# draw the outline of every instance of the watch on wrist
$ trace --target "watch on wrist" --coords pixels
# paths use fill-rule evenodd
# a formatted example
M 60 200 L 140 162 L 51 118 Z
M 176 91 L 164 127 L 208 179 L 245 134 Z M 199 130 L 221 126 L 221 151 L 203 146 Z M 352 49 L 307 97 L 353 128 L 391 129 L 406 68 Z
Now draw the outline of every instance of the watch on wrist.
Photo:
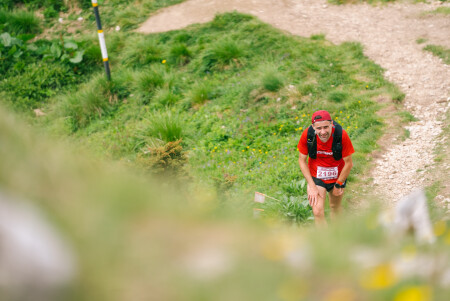
M 343 182 L 345 183 L 343 183 L 338 180 L 337 180 L 335 184 L 335 187 L 338 188 L 345 188 L 346 184 L 346 181 Z

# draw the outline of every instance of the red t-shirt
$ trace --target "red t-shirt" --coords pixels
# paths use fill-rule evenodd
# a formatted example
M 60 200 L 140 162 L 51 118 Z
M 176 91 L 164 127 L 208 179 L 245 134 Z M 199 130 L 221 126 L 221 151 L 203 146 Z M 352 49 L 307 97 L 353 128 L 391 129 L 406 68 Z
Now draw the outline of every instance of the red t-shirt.
M 332 145 L 333 137 L 331 136 L 326 143 L 322 142 L 316 134 L 317 148 L 317 158 L 315 159 L 309 158 L 308 165 L 310 172 L 312 176 L 320 179 L 325 183 L 335 183 L 345 165 L 344 159 L 337 161 L 333 158 Z M 342 130 L 342 157 L 349 156 L 355 152 L 353 146 L 349 137 L 345 130 Z M 307 137 L 308 127 L 302 134 L 297 147 L 300 153 L 308 156 Z M 332 130 L 332 134 L 334 133 L 335 129 L 333 126 Z

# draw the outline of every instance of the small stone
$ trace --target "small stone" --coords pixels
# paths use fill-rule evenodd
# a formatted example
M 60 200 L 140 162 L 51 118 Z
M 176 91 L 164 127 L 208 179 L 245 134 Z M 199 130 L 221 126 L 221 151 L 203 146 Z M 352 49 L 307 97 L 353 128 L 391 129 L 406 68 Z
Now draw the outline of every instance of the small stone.
M 412 184 L 408 181 L 407 183 L 406 181 L 406 185 L 410 185 Z
M 59 18 L 58 21 L 59 23 L 63 23 L 63 18 Z
M 116 31 L 120 31 L 121 27 L 120 29 L 120 26 L 116 26 L 115 29 Z
M 82 17 L 80 17 L 76 19 L 80 22 L 84 20 L 84 18 Z

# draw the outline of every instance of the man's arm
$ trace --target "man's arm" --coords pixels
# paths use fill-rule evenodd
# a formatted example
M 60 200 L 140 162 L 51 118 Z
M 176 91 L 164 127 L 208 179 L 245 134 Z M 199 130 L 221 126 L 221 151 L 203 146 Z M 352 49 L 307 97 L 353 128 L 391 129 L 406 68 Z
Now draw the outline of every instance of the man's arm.
M 341 172 L 341 173 L 338 178 L 339 181 L 343 183 L 347 178 L 348 177 L 353 166 L 352 157 L 352 155 L 350 155 L 343 158 L 345 165 Z
M 350 155 L 343 158 L 345 165 L 340 174 L 337 180 L 338 181 L 342 183 L 346 180 L 349 175 L 351 170 L 353 166 L 353 164 L 351 155 Z M 343 188 L 339 188 L 333 187 L 333 191 L 332 193 L 337 196 L 342 195 L 344 191 L 344 189 Z
M 308 184 L 307 187 L 308 199 L 311 206 L 315 206 L 315 205 L 317 201 L 319 192 L 312 178 L 309 168 L 307 164 L 307 155 L 300 153 L 299 158 L 299 162 L 300 168 Z

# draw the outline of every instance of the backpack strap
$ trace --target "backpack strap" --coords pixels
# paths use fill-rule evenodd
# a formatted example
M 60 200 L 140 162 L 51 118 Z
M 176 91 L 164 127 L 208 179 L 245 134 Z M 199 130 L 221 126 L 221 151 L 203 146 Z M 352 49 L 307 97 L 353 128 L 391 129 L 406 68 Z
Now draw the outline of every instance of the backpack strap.
M 317 155 L 317 145 L 316 136 L 314 128 L 313 128 L 311 124 L 308 129 L 307 136 L 307 140 L 308 154 L 310 158 L 315 159 L 316 159 Z
M 333 121 L 335 128 L 335 130 L 333 134 L 333 138 L 332 147 L 333 155 L 334 159 L 338 161 L 339 160 L 342 158 L 342 126 L 338 123 L 335 121 Z

